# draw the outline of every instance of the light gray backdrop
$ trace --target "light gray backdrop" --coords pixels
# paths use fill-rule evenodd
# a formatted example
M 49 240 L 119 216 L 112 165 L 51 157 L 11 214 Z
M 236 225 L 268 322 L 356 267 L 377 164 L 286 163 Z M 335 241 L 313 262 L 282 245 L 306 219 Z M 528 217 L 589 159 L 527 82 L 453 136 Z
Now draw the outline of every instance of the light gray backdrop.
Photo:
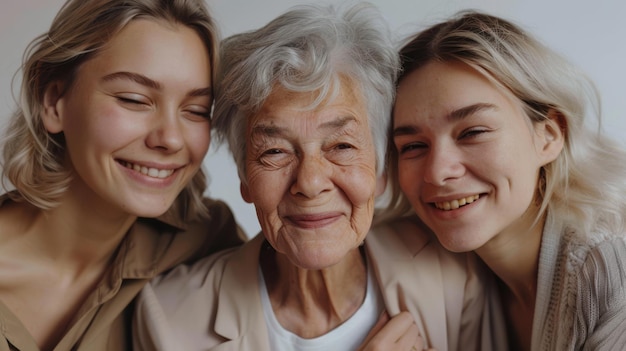
M 412 33 L 459 10 L 471 8 L 484 10 L 513 20 L 541 38 L 547 44 L 560 52 L 586 71 L 597 84 L 601 92 L 603 101 L 604 128 L 611 135 L 626 144 L 626 22 L 623 17 L 626 13 L 626 2 L 615 0 L 392 0 L 371 0 L 380 7 L 399 37 Z M 52 19 L 64 1 L 60 0 L 0 0 L 0 127 L 2 131 L 14 106 L 13 95 L 17 95 L 18 79 L 11 83 L 15 72 L 19 67 L 23 51 L 30 40 L 47 29 Z M 293 5 L 308 2 L 303 0 L 207 0 L 224 36 L 261 26 Z M 207 194 L 224 200 L 230 205 L 238 220 L 249 235 L 254 235 L 259 229 L 253 207 L 240 200 L 239 187 L 235 168 L 225 147 L 219 148 L 213 146 L 204 163 L 212 181 Z

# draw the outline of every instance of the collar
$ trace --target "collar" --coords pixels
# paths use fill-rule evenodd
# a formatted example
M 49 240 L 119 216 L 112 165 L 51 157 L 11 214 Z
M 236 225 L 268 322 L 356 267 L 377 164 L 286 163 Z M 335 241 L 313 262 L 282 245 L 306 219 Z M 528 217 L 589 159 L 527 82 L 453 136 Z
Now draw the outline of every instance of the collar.
M 230 340 L 233 345 L 250 345 L 254 349 L 264 350 L 269 345 L 259 290 L 258 264 L 264 238 L 262 232 L 233 253 L 226 266 L 222 275 L 222 282 L 219 289 L 218 307 L 216 312 L 215 329 L 216 333 Z

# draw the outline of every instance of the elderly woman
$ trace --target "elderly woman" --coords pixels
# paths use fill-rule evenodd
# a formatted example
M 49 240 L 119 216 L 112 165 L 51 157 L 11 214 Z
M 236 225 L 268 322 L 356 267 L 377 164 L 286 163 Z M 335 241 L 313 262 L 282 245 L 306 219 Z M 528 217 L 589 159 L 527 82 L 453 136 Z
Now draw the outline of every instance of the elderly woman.
M 138 347 L 147 349 L 220 350 L 356 350 L 384 310 L 393 316 L 403 311 L 410 311 L 417 325 L 404 325 L 385 349 L 415 350 L 433 346 L 441 350 L 472 349 L 478 344 L 483 301 L 478 278 L 473 272 L 471 256 L 449 254 L 415 224 L 407 221 L 383 225 L 370 231 L 376 195 L 382 193 L 385 147 L 399 59 L 384 20 L 372 5 L 358 4 L 344 11 L 332 7 L 310 6 L 296 7 L 260 29 L 225 39 L 215 109 L 214 129 L 228 142 L 239 170 L 242 198 L 255 205 L 262 232 L 240 249 L 221 252 L 192 266 L 182 266 L 146 286 L 138 306 L 136 329 Z

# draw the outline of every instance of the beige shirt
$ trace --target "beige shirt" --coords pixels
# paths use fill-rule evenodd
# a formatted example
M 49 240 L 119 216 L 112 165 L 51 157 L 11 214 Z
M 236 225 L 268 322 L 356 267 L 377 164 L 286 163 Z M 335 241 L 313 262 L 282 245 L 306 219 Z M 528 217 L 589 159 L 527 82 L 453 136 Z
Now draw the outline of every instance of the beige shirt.
M 238 249 L 223 251 L 189 266 L 181 265 L 168 274 L 157 278 L 144 288 L 137 303 L 134 331 L 137 350 L 159 350 L 270 351 L 259 291 L 259 255 L 264 238 L 261 234 Z M 366 251 L 371 263 L 388 312 L 393 316 L 403 310 L 411 312 L 428 345 L 441 351 L 452 350 L 505 350 L 490 339 L 494 321 L 489 312 L 489 306 L 483 293 L 483 268 L 473 254 L 453 254 L 447 251 L 429 234 L 415 222 L 400 221 L 372 228 L 365 241 Z
M 140 219 L 132 226 L 117 252 L 111 271 L 88 297 L 81 307 L 54 351 L 103 351 L 108 350 L 123 351 L 132 349 L 131 331 L 131 322 L 134 308 L 133 299 L 150 279 L 180 263 L 193 261 L 212 252 L 241 244 L 245 237 L 237 225 L 230 210 L 224 203 L 207 199 L 205 202 L 212 218 L 202 221 L 185 224 L 172 218 L 148 219 Z M 35 341 L 21 323 L 0 300 L 0 351 L 39 351 Z M 5 201 L 7 197 L 2 197 L 0 203 Z

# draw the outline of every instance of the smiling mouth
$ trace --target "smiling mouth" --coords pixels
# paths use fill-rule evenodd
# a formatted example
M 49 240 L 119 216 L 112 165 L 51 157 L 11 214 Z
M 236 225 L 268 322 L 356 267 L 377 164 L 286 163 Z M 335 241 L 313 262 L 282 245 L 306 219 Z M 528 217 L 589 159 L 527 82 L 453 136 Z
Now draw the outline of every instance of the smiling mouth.
M 299 227 L 304 228 L 315 228 L 322 227 L 328 224 L 333 222 L 339 218 L 339 214 L 335 213 L 325 213 L 327 214 L 307 215 L 301 215 L 287 216 L 286 218 L 291 222 Z
M 473 195 L 466 197 L 450 201 L 441 202 L 437 202 L 434 204 L 436 208 L 442 210 L 446 211 L 453 210 L 457 209 L 473 202 L 479 199 L 480 195 L 476 194 L 477 195 Z
M 144 175 L 154 178 L 163 179 L 168 177 L 174 173 L 174 169 L 160 169 L 143 166 L 129 162 L 125 161 L 118 161 L 125 167 L 131 169 Z

